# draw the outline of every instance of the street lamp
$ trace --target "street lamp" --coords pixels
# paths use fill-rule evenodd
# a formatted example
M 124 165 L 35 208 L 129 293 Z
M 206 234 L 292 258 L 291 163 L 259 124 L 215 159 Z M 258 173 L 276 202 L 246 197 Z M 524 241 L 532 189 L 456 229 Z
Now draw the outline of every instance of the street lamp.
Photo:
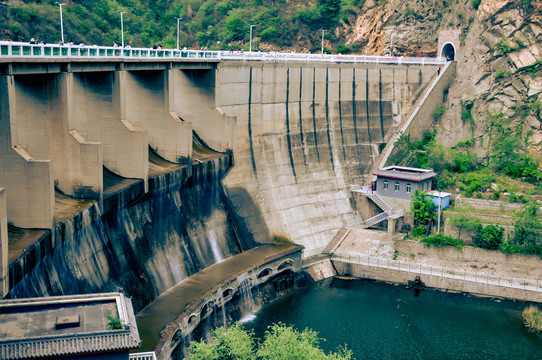
M 179 50 L 179 28 L 180 20 L 182 20 L 182 17 L 177 18 L 176 16 L 177 22 L 177 50 Z
M 64 45 L 64 38 L 63 25 L 63 21 L 62 6 L 66 5 L 64 4 L 66 3 L 62 3 L 56 2 L 54 3 L 59 5 L 60 12 L 60 16 L 61 32 L 61 40 Z
M 322 46 L 321 44 L 322 51 L 322 55 L 324 55 L 324 33 L 328 30 L 321 29 L 322 33 Z
M 116 10 L 120 13 L 121 17 L 121 28 L 122 44 L 122 48 L 124 48 L 124 40 L 123 23 L 123 14 L 127 12 L 122 12 L 118 10 Z
M 255 25 L 250 25 L 249 23 L 250 29 L 250 39 L 249 52 L 252 52 L 252 27 Z

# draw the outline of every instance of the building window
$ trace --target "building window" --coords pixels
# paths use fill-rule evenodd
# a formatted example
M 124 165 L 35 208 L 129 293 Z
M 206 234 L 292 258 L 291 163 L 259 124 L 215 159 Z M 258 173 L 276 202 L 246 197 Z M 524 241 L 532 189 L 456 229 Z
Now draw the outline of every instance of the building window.
M 400 186 L 399 182 L 395 182 L 395 191 L 399 191 L 400 190 Z
M 421 184 L 418 185 L 420 190 L 423 191 L 424 186 L 422 182 Z
M 406 184 L 406 191 L 407 193 L 411 193 L 411 184 Z
M 383 184 L 383 188 L 384 190 L 388 190 L 388 181 L 384 181 Z

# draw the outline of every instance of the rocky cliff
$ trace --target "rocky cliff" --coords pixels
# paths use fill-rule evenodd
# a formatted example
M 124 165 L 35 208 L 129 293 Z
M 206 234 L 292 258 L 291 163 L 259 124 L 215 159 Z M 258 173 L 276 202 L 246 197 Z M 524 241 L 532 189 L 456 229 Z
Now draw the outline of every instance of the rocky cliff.
M 446 111 L 439 123 L 435 125 L 438 131 L 437 141 L 446 146 L 452 146 L 459 142 L 475 138 L 479 153 L 485 153 L 488 142 L 488 114 L 503 112 L 508 119 L 511 127 L 522 127 L 523 136 L 529 138 L 533 152 L 538 154 L 542 148 L 542 133 L 540 103 L 542 99 L 542 2 L 525 0 L 484 0 L 480 1 L 412 0 L 398 0 L 384 1 L 368 0 L 353 26 L 344 26 L 336 29 L 336 36 L 345 36 L 347 44 L 360 44 L 364 53 L 387 54 L 392 43 L 396 55 L 437 56 L 438 30 L 453 28 L 461 29 L 460 46 L 457 56 L 457 77 L 448 91 Z

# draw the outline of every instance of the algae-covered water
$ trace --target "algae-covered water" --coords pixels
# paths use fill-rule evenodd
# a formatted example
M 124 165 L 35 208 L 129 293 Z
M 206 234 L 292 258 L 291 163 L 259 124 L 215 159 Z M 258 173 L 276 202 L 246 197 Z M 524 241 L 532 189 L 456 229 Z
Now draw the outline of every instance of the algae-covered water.
M 297 291 L 266 306 L 259 311 L 254 320 L 245 325 L 261 337 L 269 324 L 276 322 L 292 324 L 298 329 L 311 328 L 319 332 L 320 336 L 327 340 L 320 345 L 326 350 L 334 350 L 346 343 L 354 352 L 356 359 L 394 359 L 455 359 L 542 359 L 542 336 L 527 331 L 522 322 L 521 313 L 526 304 L 521 302 L 503 301 L 426 289 L 415 296 L 414 289 L 366 280 L 350 280 L 328 279 Z

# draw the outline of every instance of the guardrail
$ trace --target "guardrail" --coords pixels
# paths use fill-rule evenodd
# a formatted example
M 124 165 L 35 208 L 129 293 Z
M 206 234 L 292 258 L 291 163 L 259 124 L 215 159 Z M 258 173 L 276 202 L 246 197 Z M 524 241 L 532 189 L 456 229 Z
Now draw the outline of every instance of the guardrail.
M 150 351 L 152 352 L 131 353 L 129 355 L 129 359 L 132 360 L 157 360 L 157 357 L 154 351 Z
M 495 276 L 487 274 L 480 274 L 463 271 L 436 266 L 420 264 L 415 264 L 401 261 L 369 256 L 357 253 L 335 252 L 331 258 L 346 260 L 351 263 L 387 269 L 407 272 L 416 275 L 429 275 L 466 281 L 524 290 L 528 290 L 538 292 L 542 292 L 540 280 L 515 278 Z
M 334 54 L 314 54 L 267 52 L 217 51 L 162 49 L 134 48 L 107 47 L 92 45 L 93 46 L 42 44 L 33 44 L 18 42 L 0 41 L 0 58 L 11 58 L 15 59 L 28 58 L 57 58 L 70 59 L 74 58 L 93 59 L 160 59 L 169 60 L 173 59 L 211 61 L 221 60 L 254 61 L 266 61 L 281 62 L 286 61 L 309 62 L 358 63 L 401 64 L 440 65 L 447 63 L 445 58 L 390 57 L 386 56 L 348 55 Z

